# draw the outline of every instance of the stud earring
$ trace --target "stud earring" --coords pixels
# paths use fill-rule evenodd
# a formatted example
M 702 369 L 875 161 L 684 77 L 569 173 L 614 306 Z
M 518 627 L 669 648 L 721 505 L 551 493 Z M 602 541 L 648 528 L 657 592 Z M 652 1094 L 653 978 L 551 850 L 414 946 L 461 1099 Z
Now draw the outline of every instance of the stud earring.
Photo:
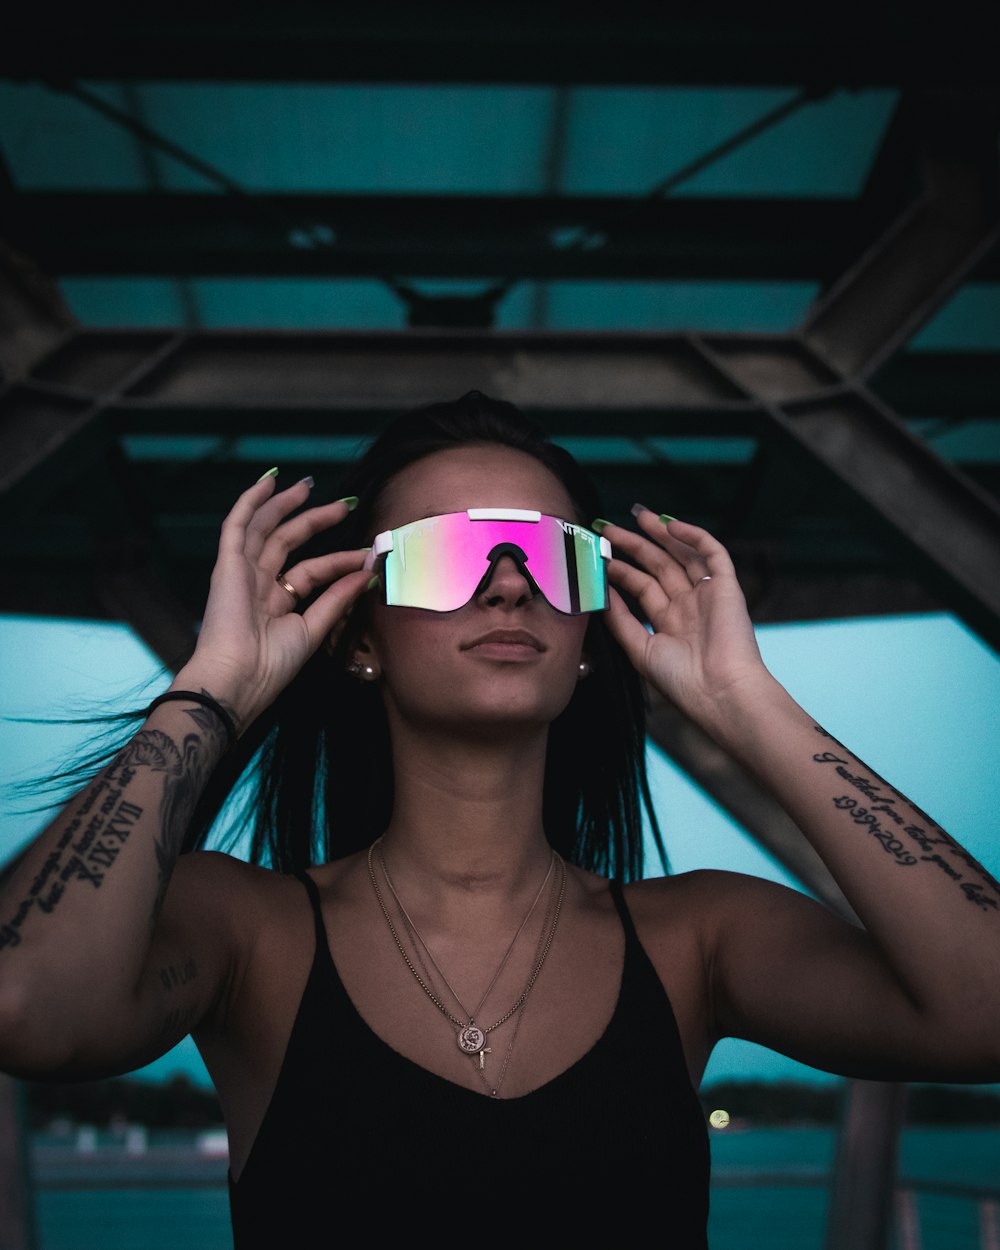
M 593 670 L 591 663 L 587 660 L 581 660 L 578 666 L 578 680 L 582 680 L 591 674 Z
M 349 674 L 359 680 L 371 682 L 376 679 L 377 674 L 375 668 L 370 664 L 366 663 L 362 664 L 356 657 L 348 666 L 347 670 Z

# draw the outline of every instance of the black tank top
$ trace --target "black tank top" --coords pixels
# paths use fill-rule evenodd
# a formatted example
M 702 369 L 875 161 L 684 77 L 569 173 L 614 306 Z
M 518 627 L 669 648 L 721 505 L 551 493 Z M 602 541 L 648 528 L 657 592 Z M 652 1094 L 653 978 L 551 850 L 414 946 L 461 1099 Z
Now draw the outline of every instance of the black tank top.
M 636 1229 L 662 1247 L 686 1250 L 707 1246 L 709 1150 L 704 1113 L 691 1085 L 670 1001 L 636 934 L 619 885 L 612 881 L 611 891 L 626 937 L 619 1001 L 604 1033 L 581 1059 L 541 1088 L 518 1098 L 494 1099 L 441 1078 L 402 1056 L 377 1036 L 354 1009 L 331 957 L 316 884 L 301 873 L 315 915 L 316 950 L 275 1089 L 240 1179 L 229 1183 L 235 1250 L 369 1243 L 419 1230 L 441 1239 L 489 1246 L 523 1243 L 540 1235 L 592 1239 Z

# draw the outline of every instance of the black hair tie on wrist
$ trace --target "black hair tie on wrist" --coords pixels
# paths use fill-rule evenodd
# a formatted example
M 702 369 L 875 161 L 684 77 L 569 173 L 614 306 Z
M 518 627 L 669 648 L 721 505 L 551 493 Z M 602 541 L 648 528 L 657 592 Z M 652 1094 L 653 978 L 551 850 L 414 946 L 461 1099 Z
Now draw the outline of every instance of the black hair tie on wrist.
M 228 741 L 227 749 L 231 749 L 236 744 L 238 736 L 234 720 L 219 702 L 205 692 L 200 692 L 181 690 L 167 692 L 159 696 L 151 702 L 146 710 L 147 716 L 160 704 L 170 701 L 187 701 L 197 703 L 211 710 L 221 722 L 226 733 Z

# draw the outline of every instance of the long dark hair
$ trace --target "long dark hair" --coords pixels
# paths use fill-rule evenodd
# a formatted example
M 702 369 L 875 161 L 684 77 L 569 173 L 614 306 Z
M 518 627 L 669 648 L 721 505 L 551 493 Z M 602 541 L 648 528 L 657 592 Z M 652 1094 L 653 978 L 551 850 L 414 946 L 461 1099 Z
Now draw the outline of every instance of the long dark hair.
M 349 626 L 332 652 L 322 647 L 219 765 L 196 807 L 182 850 L 187 851 L 221 843 L 211 830 L 226 801 L 231 845 L 250 834 L 248 859 L 291 873 L 365 848 L 387 828 L 393 807 L 392 757 L 387 720 L 378 688 L 346 673 L 352 638 Z M 664 871 L 668 864 L 649 792 L 645 764 L 645 705 L 640 679 L 609 632 L 601 614 L 595 613 L 588 624 L 587 647 L 593 674 L 578 684 L 568 706 L 549 728 L 542 815 L 548 841 L 567 859 L 589 870 L 630 880 L 643 872 L 643 809 Z M 359 496 L 358 509 L 296 558 L 330 549 L 355 549 L 371 543 L 379 502 L 397 472 L 430 454 L 464 444 L 497 444 L 522 451 L 543 463 L 565 488 L 576 509 L 576 522 L 587 524 L 602 512 L 595 486 L 568 451 L 549 441 L 540 428 L 513 405 L 472 391 L 456 401 L 436 403 L 401 416 L 390 423 L 340 481 L 339 494 Z M 60 775 L 77 780 L 84 764 Z

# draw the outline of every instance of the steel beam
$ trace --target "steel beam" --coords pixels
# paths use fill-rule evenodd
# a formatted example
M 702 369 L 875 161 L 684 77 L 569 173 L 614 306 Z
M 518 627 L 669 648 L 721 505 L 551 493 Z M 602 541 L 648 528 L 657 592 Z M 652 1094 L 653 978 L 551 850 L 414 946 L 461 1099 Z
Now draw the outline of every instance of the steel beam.
M 998 206 L 997 101 L 967 94 L 953 97 L 939 95 L 919 100 L 923 193 L 878 242 L 833 287 L 812 309 L 801 329 L 810 345 L 846 377 L 865 376 L 900 347 L 947 298 L 970 270 L 983 260 L 1000 239 L 1000 210 Z
M 26 500 L 40 498 L 54 476 L 38 442 L 38 412 L 62 429 L 98 431 L 97 412 L 117 434 L 209 435 L 223 440 L 273 432 L 278 413 L 283 436 L 365 435 L 386 416 L 411 405 L 474 388 L 508 397 L 542 418 L 558 436 L 601 435 L 634 440 L 630 464 L 605 467 L 613 507 L 627 506 L 623 495 L 648 489 L 694 505 L 694 516 L 727 513 L 723 499 L 712 505 L 724 479 L 710 469 L 673 461 L 656 437 L 779 436 L 800 458 L 781 490 L 752 488 L 753 497 L 782 501 L 777 527 L 745 499 L 737 510 L 745 519 L 726 538 L 752 542 L 756 532 L 792 552 L 796 526 L 788 524 L 788 482 L 822 469 L 838 502 L 861 497 L 906 556 L 900 565 L 904 580 L 921 569 L 938 601 L 952 605 L 991 641 L 999 638 L 997 509 L 990 497 L 939 459 L 867 392 L 844 387 L 835 370 L 805 341 L 794 336 L 501 334 L 420 332 L 330 334 L 93 332 L 77 335 L 37 364 L 26 381 L 0 401 L 0 442 L 7 435 L 6 478 L 23 480 Z M 882 553 L 866 571 L 885 574 L 889 563 Z M 809 515 L 808 490 L 793 510 L 800 519 Z M 880 603 L 896 583 L 892 577 L 874 596 Z M 978 394 L 991 394 L 988 366 Z M 794 566 L 784 563 L 776 582 Z
M 200 332 L 186 336 L 137 382 L 119 388 L 116 404 L 132 412 L 171 413 L 232 409 L 265 413 L 279 410 L 337 416 L 340 421 L 362 414 L 374 421 L 412 406 L 476 388 L 503 397 L 582 432 L 598 432 L 593 420 L 607 422 L 612 413 L 637 418 L 671 410 L 710 408 L 746 421 L 755 408 L 746 391 L 716 367 L 687 335 L 554 333 L 545 334 L 423 331 L 355 333 Z M 64 370 L 59 357 L 33 375 L 41 382 L 68 383 L 76 366 Z
M 28 512 L 41 507 L 46 500 L 87 469 L 101 449 L 105 432 L 99 417 L 83 399 L 13 387 L 0 394 L 0 513 Z
M 691 335 L 673 334 L 556 332 L 482 335 L 428 331 L 416 333 L 217 331 L 189 334 L 142 330 L 80 330 L 39 361 L 27 380 L 50 394 L 89 403 L 108 395 L 132 432 L 210 432 L 237 412 L 250 423 L 245 432 L 273 429 L 269 414 L 280 411 L 283 432 L 315 432 L 315 418 L 326 413 L 339 424 L 354 411 L 362 419 L 358 431 L 410 401 L 402 384 L 383 394 L 385 368 L 411 368 L 424 380 L 423 394 L 454 394 L 464 381 L 488 391 L 517 384 L 520 404 L 545 414 L 556 434 L 610 434 L 604 422 L 611 406 L 608 390 L 617 388 L 615 433 L 654 435 L 660 431 L 730 437 L 754 427 L 755 394 L 768 398 L 805 397 L 840 383 L 840 375 L 795 336 L 750 334 L 708 335 L 693 347 Z M 1000 416 L 1000 356 L 993 352 L 898 352 L 871 380 L 881 399 L 907 416 L 974 419 Z M 610 384 L 593 394 L 574 384 L 563 405 L 543 379 L 561 371 L 569 384 L 577 361 L 590 357 Z M 264 403 L 258 402 L 261 367 L 244 366 L 244 361 L 261 358 L 269 374 Z M 635 382 L 655 363 L 659 386 L 632 391 Z M 704 348 L 716 363 L 704 364 Z
M 0 1246 L 5 1250 L 33 1250 L 37 1247 L 36 1224 L 30 1175 L 28 1135 L 24 1107 L 23 1085 L 6 1075 L 0 1073 Z
M 847 1086 L 838 1142 L 825 1239 L 825 1250 L 889 1250 L 898 1152 L 898 1137 L 903 1121 L 907 1087 L 895 1083 L 855 1080 Z
M 873 237 L 867 206 L 840 199 L 646 199 L 620 196 L 352 195 L 289 194 L 242 197 L 213 194 L 78 191 L 20 192 L 8 199 L 6 233 L 55 275 L 209 275 L 467 278 L 630 280 L 832 281 Z
M 195 628 L 197 617 L 180 604 L 163 579 L 149 563 L 145 553 L 115 553 L 116 558 L 109 558 L 105 548 L 94 566 L 97 598 L 106 618 L 125 622 L 171 672 L 177 672 L 193 653 L 196 637 Z M 200 585 L 203 600 L 207 593 L 207 580 Z
M 953 469 L 870 395 L 846 390 L 837 395 L 789 403 L 773 411 L 774 422 L 813 462 L 823 465 L 836 480 L 847 487 L 882 524 L 883 531 L 899 547 L 916 556 L 924 568 L 927 584 L 993 646 L 1000 649 L 1000 505 L 965 476 Z
M 649 699 L 648 732 L 658 746 L 811 892 L 844 918 L 857 923 L 856 915 L 820 858 L 785 811 L 756 781 L 702 730 L 650 688 Z
M 959 613 L 995 647 L 1000 648 L 1000 507 L 995 499 L 948 464 L 867 391 L 830 385 L 830 378 L 807 335 L 805 344 L 789 340 L 762 348 L 751 343 L 704 340 L 706 351 L 739 383 L 769 404 L 773 427 L 802 452 L 802 464 L 824 467 L 830 478 L 861 502 L 880 522 L 888 540 L 917 560 L 932 591 Z
M 83 501 L 88 510 L 93 546 L 93 573 L 96 596 L 107 617 L 127 623 L 169 670 L 176 671 L 191 657 L 196 640 L 196 626 L 207 590 L 207 576 L 197 588 L 195 597 L 200 600 L 194 613 L 182 603 L 169 586 L 162 565 L 159 536 L 146 499 L 118 448 L 114 446 L 88 476 Z
M 33 262 L 0 238 L 0 383 L 19 378 L 36 361 L 76 328 L 77 323 L 53 281 L 44 275 Z

